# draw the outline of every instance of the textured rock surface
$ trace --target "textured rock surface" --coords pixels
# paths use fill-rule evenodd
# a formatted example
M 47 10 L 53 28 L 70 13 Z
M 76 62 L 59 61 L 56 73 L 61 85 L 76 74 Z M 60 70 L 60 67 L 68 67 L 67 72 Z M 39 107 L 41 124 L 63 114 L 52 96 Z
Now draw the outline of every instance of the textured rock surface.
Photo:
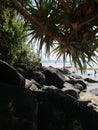
M 0 76 L 0 130 L 5 130 L 3 129 L 12 130 L 98 130 L 98 105 L 93 103 L 92 100 L 84 100 L 81 96 L 81 91 L 87 88 L 86 83 L 82 80 L 84 79 L 66 78 L 65 78 L 64 74 L 55 68 L 43 68 L 42 71 L 46 79 L 45 84 L 41 85 L 41 83 L 36 81 L 33 79 L 29 80 L 24 78 L 16 71 L 17 70 L 6 63 L 1 61 L 0 62 L 1 66 L 0 71 L 1 71 Z M 69 77 L 69 73 L 68 72 L 68 77 Z M 66 82 L 66 80 L 68 81 L 70 82 Z M 39 72 L 38 75 L 36 76 L 39 76 Z M 10 78 L 9 76 L 10 73 Z

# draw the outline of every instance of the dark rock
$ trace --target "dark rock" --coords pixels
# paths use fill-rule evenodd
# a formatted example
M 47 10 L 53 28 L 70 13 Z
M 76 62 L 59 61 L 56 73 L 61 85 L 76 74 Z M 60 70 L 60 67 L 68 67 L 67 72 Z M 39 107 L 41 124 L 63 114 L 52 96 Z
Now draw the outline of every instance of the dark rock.
M 86 75 L 90 76 L 93 74 L 89 73 Z
M 40 71 L 37 71 L 33 72 L 33 74 L 31 78 L 33 78 L 35 80 L 41 85 L 45 84 L 45 75 Z
M 80 76 L 76 74 L 71 76 L 73 76 L 73 78 L 78 79 L 83 79 L 82 76 Z
M 48 90 L 37 92 L 39 93 L 38 96 L 40 100 L 40 102 L 38 112 L 38 130 L 51 130 L 66 130 L 64 129 L 71 130 L 76 130 L 77 127 L 79 127 L 83 130 L 88 130 L 86 129 L 93 130 L 91 129 L 96 130 L 98 129 L 98 113 L 93 107 L 89 107 L 87 104 L 87 101 L 86 103 L 82 102 L 63 92 L 57 89 L 53 89 L 53 91 L 46 91 Z M 77 122 L 77 126 L 76 124 L 75 122 Z
M 75 89 L 71 88 L 64 88 L 66 87 L 62 88 L 62 91 L 66 94 L 72 96 L 74 98 L 79 99 L 80 95 L 79 97 L 79 94 Z
M 59 71 L 58 70 L 58 69 L 51 67 L 47 67 L 49 68 L 46 68 L 43 72 L 46 78 L 45 86 L 46 85 L 50 85 L 48 86 L 53 85 L 59 88 L 62 88 L 65 81 L 65 78 L 63 74 Z
M 26 88 L 27 86 L 25 86 L 25 78 L 18 73 L 15 68 L 14 68 L 8 64 L 2 61 L 0 61 L 0 119 L 5 119 L 2 121 L 4 121 L 2 125 L 0 121 L 0 126 L 1 130 L 3 130 L 2 126 L 7 129 L 11 129 L 12 128 L 14 129 L 14 124 L 7 126 L 8 125 L 6 121 L 6 119 L 8 119 L 14 123 L 14 119 L 12 119 L 12 117 L 16 117 L 20 119 L 21 121 L 23 120 L 27 120 L 27 122 L 32 122 L 30 127 L 25 126 L 25 128 L 29 129 L 32 125 L 32 129 L 36 130 L 37 128 L 37 118 L 38 102 L 36 98 L 35 98 L 31 95 L 29 95 L 28 90 L 35 90 L 35 87 L 37 91 L 37 89 L 36 85 L 34 84 L 35 86 L 31 85 L 29 88 L 30 83 L 27 84 L 28 86 L 28 88 Z M 19 125 L 19 127 L 21 128 L 15 127 L 18 129 L 24 129 L 24 127 L 20 125 L 19 124 L 19 122 L 17 122 L 17 126 Z M 4 123 L 6 126 L 3 125 Z M 9 128 L 10 126 L 11 128 Z M 22 122 L 21 123 L 22 125 Z
M 67 88 L 71 89 L 69 88 L 73 89 L 79 93 L 80 91 L 73 86 L 76 86 L 70 83 L 66 82 L 62 85 L 66 88 Z
M 28 70 L 28 67 L 26 63 L 17 63 L 17 65 L 15 65 L 15 68 L 20 68 L 26 71 Z
M 26 89 L 30 89 L 31 87 L 35 85 L 34 89 L 35 88 L 40 89 L 42 88 L 40 84 L 33 79 L 30 80 L 26 79 L 25 80 L 25 87 Z
M 91 105 L 90 107 L 89 102 L 80 101 L 77 94 L 79 90 L 74 88 L 72 89 L 73 85 L 75 85 L 78 83 L 86 87 L 86 85 L 84 81 L 72 79 L 68 80 L 69 82 L 69 86 L 67 82 L 66 85 L 62 85 L 65 83 L 65 78 L 63 74 L 59 72 L 58 73 L 57 69 L 51 68 L 44 70 L 46 78 L 46 82 L 50 81 L 51 86 L 47 86 L 43 85 L 40 90 L 40 86 L 36 81 L 32 80 L 25 80 L 25 85 L 21 83 L 21 77 L 19 73 L 14 69 L 8 65 L 4 63 L 1 63 L 1 74 L 7 75 L 5 79 L 4 75 L 3 78 L 1 76 L 0 83 L 0 130 L 8 129 L 13 130 L 17 130 L 15 129 L 22 130 L 74 130 L 98 130 L 98 113 L 95 108 Z M 9 73 L 12 74 L 9 78 Z M 11 77 L 12 79 L 13 80 L 11 84 Z M 58 86 L 54 86 L 55 83 Z M 18 87 L 21 86 L 23 87 Z
M 71 125 L 71 129 L 74 130 L 84 130 L 82 129 L 82 125 L 81 122 L 79 120 L 74 120 Z
M 68 92 L 68 94 L 69 94 L 77 99 L 81 96 L 79 96 L 80 91 L 74 87 L 75 86 L 69 83 L 65 82 L 64 84 L 64 88 L 63 86 L 62 91 L 66 92 L 64 93 Z
M 60 73 L 67 75 L 72 73 L 67 69 L 59 69 L 58 67 L 58 71 L 62 72 Z
M 54 90 L 59 91 L 60 91 L 57 87 L 53 86 L 54 85 L 48 86 L 44 85 L 41 89 L 41 90 L 50 92 Z
M 91 83 L 98 83 L 98 81 L 90 78 L 85 78 L 84 80 Z
M 80 79 L 70 79 L 72 80 L 67 80 L 65 81 L 74 85 L 77 84 L 77 83 L 82 85 L 83 86 L 83 90 L 87 88 L 87 85 L 84 80 Z
M 19 73 L 17 71 L 15 68 L 5 62 L 0 60 L 0 82 L 3 82 L 8 84 L 21 86 L 21 87 L 25 85 L 25 80 L 23 76 Z
M 32 95 L 29 94 L 28 91 L 22 91 L 22 92 L 18 94 L 18 95 L 14 97 L 13 107 L 12 114 L 16 117 L 18 117 L 22 119 L 27 119 L 29 121 L 33 121 L 31 122 L 36 124 L 35 127 L 37 124 L 36 125 L 37 120 L 37 116 L 38 106 L 38 102 L 36 98 Z
M 0 130 L 34 130 L 32 129 L 36 130 L 33 125 L 32 122 L 29 121 L 25 119 L 18 118 L 12 117 L 14 118 L 9 118 L 5 117 L 7 118 L 0 118 Z
M 33 74 L 33 70 L 29 68 L 26 64 L 21 64 L 23 63 L 19 64 L 20 65 L 16 66 L 17 71 L 24 77 L 27 79 L 32 79 Z
M 41 85 L 43 85 L 45 82 L 45 76 L 41 71 L 37 70 L 38 71 L 33 71 L 29 69 L 17 68 L 18 72 L 25 77 L 25 78 L 30 80 L 33 79 L 39 83 Z
M 26 78 L 27 77 L 27 73 L 25 69 L 21 68 L 18 67 L 17 70 L 22 76 Z
M 76 83 L 74 86 L 74 88 L 79 90 L 82 91 L 84 90 L 83 85 L 79 84 L 80 83 Z
M 8 119 L 13 122 L 14 123 L 15 123 L 13 119 L 12 118 L 12 117 L 16 117 L 20 119 L 21 121 L 23 120 L 27 120 L 28 124 L 29 124 L 30 121 L 30 127 L 27 124 L 25 128 L 27 128 L 30 129 L 32 125 L 32 129 L 36 130 L 37 128 L 37 116 L 38 106 L 38 102 L 36 98 L 32 95 L 29 94 L 28 91 L 33 90 L 37 90 L 37 88 L 38 87 L 30 85 L 32 86 L 31 87 L 26 89 L 24 88 L 17 87 L 3 83 L 1 84 L 0 82 L 0 118 L 4 118 L 4 120 L 3 124 L 7 125 L 6 124 L 6 118 L 10 118 Z M 17 122 L 17 124 L 16 128 L 19 129 L 24 128 L 22 125 L 22 121 L 20 125 L 20 122 Z M 7 129 L 13 128 L 14 128 L 13 124 L 9 124 L 9 125 L 7 124 L 9 128 Z M 18 124 L 19 126 L 21 128 L 18 128 Z M 0 126 L 3 127 L 1 124 Z M 5 127 L 7 128 L 7 126 Z M 2 128 L 1 130 L 3 130 Z
M 49 89 L 44 91 L 46 93 L 42 93 L 41 97 L 41 99 L 43 95 L 44 96 L 43 99 L 45 99 L 41 101 L 39 105 L 38 118 L 38 130 L 47 130 L 45 129 L 50 130 L 50 129 L 53 130 L 62 130 L 66 129 L 69 130 L 71 126 L 72 122 L 74 119 L 74 118 L 71 113 L 69 106 L 67 105 L 70 104 L 66 101 L 69 99 L 65 96 L 66 94 L 57 89 L 53 89 L 50 91 Z M 63 101 L 63 97 L 65 97 L 64 99 Z M 69 109 L 67 109 L 68 107 Z M 71 115 L 71 119 L 70 117 Z

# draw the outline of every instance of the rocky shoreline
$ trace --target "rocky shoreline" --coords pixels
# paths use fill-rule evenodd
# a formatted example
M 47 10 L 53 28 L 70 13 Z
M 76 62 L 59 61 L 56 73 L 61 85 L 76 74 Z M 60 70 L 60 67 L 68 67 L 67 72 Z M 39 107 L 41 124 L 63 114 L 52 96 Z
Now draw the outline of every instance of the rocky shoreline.
M 61 69 L 52 67 L 52 66 L 48 67 L 40 66 L 37 71 L 33 72 L 33 71 L 27 68 L 23 65 L 17 67 L 19 68 L 15 68 L 6 63 L 2 61 L 0 61 L 0 104 L 1 102 L 0 109 L 0 130 L 8 129 L 9 130 L 44 130 L 94 130 L 98 130 L 98 106 L 97 102 L 98 96 L 97 91 L 93 92 L 94 96 L 90 95 L 89 97 L 87 92 L 86 92 L 88 87 L 88 83 L 92 82 L 96 82 L 97 83 L 98 81 L 88 78 L 84 79 L 80 76 L 76 76 L 71 73 L 68 69 L 63 70 Z

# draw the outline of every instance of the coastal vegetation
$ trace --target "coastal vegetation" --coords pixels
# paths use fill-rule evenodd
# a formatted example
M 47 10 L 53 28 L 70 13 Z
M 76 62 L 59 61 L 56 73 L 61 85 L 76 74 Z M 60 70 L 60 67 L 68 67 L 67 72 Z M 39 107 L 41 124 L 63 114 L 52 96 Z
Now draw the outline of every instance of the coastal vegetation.
M 28 27 L 24 27 L 24 19 L 17 14 L 17 11 L 12 8 L 8 0 L 4 0 L 6 1 L 0 1 L 0 59 L 7 62 L 8 63 L 12 65 L 15 65 L 21 63 L 28 64 L 29 67 L 32 67 L 32 69 L 35 69 L 37 65 L 38 65 L 40 61 L 40 57 L 36 54 L 32 52 L 31 51 L 29 45 L 26 44 L 27 40 L 27 35 L 26 28 Z
M 47 67 L 39 64 L 41 59 L 39 56 L 44 46 L 45 48 L 46 54 L 54 53 L 57 54 L 57 59 L 61 56 L 63 56 L 64 66 L 66 61 L 66 56 L 70 56 L 70 61 L 74 63 L 75 66 L 80 68 L 81 72 L 85 70 L 87 65 L 91 61 L 97 64 L 98 48 L 98 10 L 97 8 L 98 4 L 98 0 L 75 0 L 77 1 L 69 0 L 0 0 L 0 130 L 67 130 L 98 130 L 98 82 L 95 78 L 97 76 L 97 72 L 95 71 L 94 75 L 88 74 L 87 78 L 81 75 L 76 74 L 74 70 L 72 73 L 69 69 L 56 68 L 52 66 Z M 35 43 L 39 49 L 37 54 L 34 53 L 35 49 L 33 47 Z M 94 77 L 95 79 L 90 78 L 90 75 Z M 92 85 L 94 83 L 96 87 Z
M 74 66 L 80 68 L 81 72 L 84 72 L 86 69 L 88 64 L 90 65 L 91 61 L 97 64 L 98 56 L 98 11 L 97 7 L 98 5 L 98 1 L 96 0 L 79 0 L 75 1 L 69 0 L 24 0 L 4 0 L 6 1 L 1 0 L 0 3 L 0 55 L 0 59 L 4 60 L 13 65 L 17 63 L 18 62 L 37 62 L 33 64 L 39 63 L 41 59 L 40 58 L 39 56 L 31 52 L 29 45 L 26 44 L 29 37 L 29 43 L 36 44 L 40 53 L 45 45 L 45 50 L 46 54 L 50 54 L 52 53 L 57 55 L 57 59 L 61 57 L 63 57 L 64 65 L 65 66 L 66 61 L 66 57 L 69 56 L 71 64 L 72 63 L 74 63 Z
M 51 53 L 50 50 L 51 47 L 57 55 L 57 59 L 58 58 L 62 55 L 65 62 L 66 60 L 66 56 L 69 55 L 70 59 L 70 61 L 74 63 L 75 67 L 79 67 L 80 68 L 82 72 L 86 69 L 88 63 L 89 65 L 90 61 L 92 61 L 97 63 L 97 59 L 98 43 L 98 7 L 98 0 L 79 0 L 75 1 L 69 0 L 29 0 L 25 1 L 17 0 L 10 0 L 11 3 L 13 8 L 17 10 L 26 19 L 26 23 L 28 26 L 29 35 L 31 36 L 30 43 L 33 39 L 34 40 L 38 41 L 36 42 L 40 52 L 45 45 L 46 49 L 45 50 L 47 54 Z

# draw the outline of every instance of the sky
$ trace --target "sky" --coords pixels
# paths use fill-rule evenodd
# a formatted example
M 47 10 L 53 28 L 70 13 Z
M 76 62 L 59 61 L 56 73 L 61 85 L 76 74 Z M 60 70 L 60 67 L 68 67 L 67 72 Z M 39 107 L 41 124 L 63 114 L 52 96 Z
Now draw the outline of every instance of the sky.
M 43 47 L 42 52 L 40 55 L 42 59 L 42 61 L 45 60 L 52 60 L 56 61 L 57 59 L 56 54 L 52 53 L 50 55 L 46 55 L 45 52 L 45 47 Z M 32 47 L 30 48 L 33 48 L 34 52 L 37 53 L 38 49 L 37 45 L 33 46 L 31 44 Z M 62 60 L 62 56 L 61 58 L 58 60 Z

